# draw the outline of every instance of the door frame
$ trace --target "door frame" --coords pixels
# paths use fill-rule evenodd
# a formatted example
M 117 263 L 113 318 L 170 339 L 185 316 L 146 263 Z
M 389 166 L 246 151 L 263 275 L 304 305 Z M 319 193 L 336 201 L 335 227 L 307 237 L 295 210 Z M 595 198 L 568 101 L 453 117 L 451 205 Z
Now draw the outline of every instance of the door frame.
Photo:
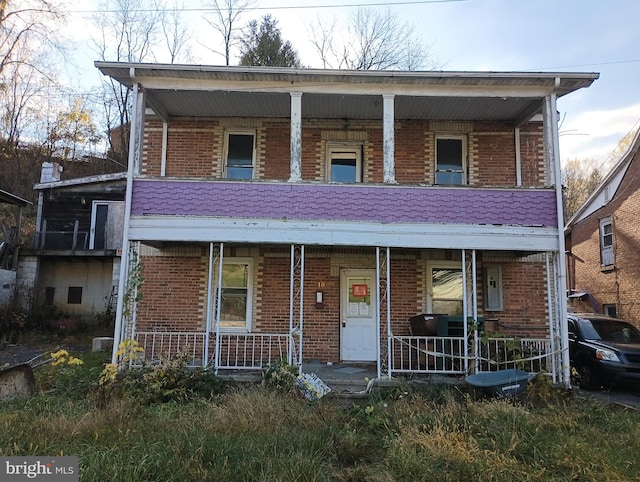
M 340 296 L 340 305 L 339 338 L 340 342 L 339 350 L 340 360 L 347 362 L 374 362 L 378 360 L 380 356 L 379 335 L 380 326 L 379 325 L 379 312 L 378 291 L 377 286 L 378 282 L 377 277 L 377 270 L 374 268 L 344 268 L 340 270 L 340 284 L 339 288 Z M 373 321 L 373 340 L 375 351 L 374 358 L 363 360 L 351 360 L 343 358 L 343 347 L 344 337 L 343 333 L 344 323 L 346 319 L 348 306 L 347 291 L 348 287 L 346 283 L 349 277 L 370 277 L 372 281 L 370 289 L 371 293 L 371 306 L 372 310 L 371 317 Z

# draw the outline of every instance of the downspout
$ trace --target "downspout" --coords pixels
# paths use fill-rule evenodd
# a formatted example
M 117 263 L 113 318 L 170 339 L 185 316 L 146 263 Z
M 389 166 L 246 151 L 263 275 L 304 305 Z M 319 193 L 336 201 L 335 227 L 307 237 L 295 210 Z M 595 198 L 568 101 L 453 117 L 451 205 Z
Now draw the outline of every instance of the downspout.
M 118 286 L 118 294 L 114 332 L 114 342 L 112 352 L 112 363 L 117 365 L 117 353 L 119 348 L 119 344 L 123 341 L 123 321 L 124 295 L 127 285 L 127 281 L 129 274 L 129 252 L 130 248 L 129 237 L 132 197 L 132 187 L 138 152 L 138 144 L 137 140 L 141 138 L 141 133 L 135 132 L 143 126 L 138 119 L 144 118 L 144 108 L 143 93 L 139 90 L 139 86 L 135 80 L 135 68 L 130 68 L 130 76 L 132 80 L 133 100 L 132 122 L 130 128 L 130 141 L 128 157 L 127 183 L 125 197 L 125 207 L 123 233 L 121 253 L 119 281 Z
M 561 179 L 561 167 L 560 163 L 556 90 L 560 84 L 560 79 L 556 78 L 553 92 L 544 98 L 544 123 L 549 126 L 545 130 L 548 134 L 548 141 L 551 145 L 546 148 L 551 157 L 548 164 L 553 170 L 556 199 L 558 246 L 558 250 L 556 258 L 557 268 L 556 276 L 557 280 L 558 320 L 560 335 L 560 345 L 562 365 L 560 381 L 566 388 L 570 388 L 570 373 L 568 345 L 568 331 L 566 289 L 566 276 L 564 224 L 563 197 Z

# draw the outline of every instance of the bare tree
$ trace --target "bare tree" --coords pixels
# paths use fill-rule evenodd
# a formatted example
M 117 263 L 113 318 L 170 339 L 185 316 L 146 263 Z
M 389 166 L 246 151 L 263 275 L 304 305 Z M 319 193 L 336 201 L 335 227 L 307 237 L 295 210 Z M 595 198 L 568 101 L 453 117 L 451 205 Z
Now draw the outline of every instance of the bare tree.
M 40 66 L 29 57 L 24 57 L 25 46 L 29 46 L 28 52 L 54 50 L 63 53 L 65 48 L 63 38 L 60 32 L 66 20 L 65 13 L 59 6 L 48 0 L 22 0 L 18 1 L 6 0 L 0 0 L 0 74 L 6 66 L 15 63 L 27 65 L 39 71 Z
M 311 42 L 320 57 L 324 68 L 332 68 L 358 70 L 417 70 L 425 67 L 430 59 L 430 49 L 423 45 L 411 24 L 400 21 L 396 13 L 388 9 L 384 11 L 366 8 L 360 8 L 350 17 L 347 38 L 338 39 L 335 34 L 335 21 L 326 27 L 318 20 L 316 25 L 311 27 Z
M 562 170 L 562 176 L 564 196 L 564 208 L 565 220 L 570 219 L 582 205 L 593 191 L 597 188 L 602 179 L 602 174 L 598 168 L 593 165 L 593 161 L 582 160 L 578 159 L 572 159 L 566 162 Z
M 208 0 L 204 3 L 212 9 L 212 13 L 209 18 L 205 18 L 206 22 L 219 34 L 222 39 L 222 51 L 209 45 L 204 46 L 211 51 L 224 57 L 227 66 L 230 65 L 232 49 L 240 45 L 242 34 L 242 27 L 240 23 L 242 15 L 254 5 L 255 0 Z
M 165 2 L 157 1 L 156 8 L 160 13 L 160 25 L 167 50 L 169 54 L 171 64 L 182 61 L 188 62 L 191 61 L 191 53 L 189 45 L 190 36 L 189 33 L 190 30 L 183 18 L 184 8 L 184 4 L 175 0 L 170 8 Z
M 155 59 L 152 48 L 158 37 L 162 11 L 155 8 L 150 8 L 149 2 L 144 0 L 103 0 L 93 20 L 98 32 L 93 40 L 96 52 L 100 60 L 137 63 Z M 110 148 L 110 154 L 119 162 L 125 162 L 129 145 L 127 126 L 130 122 L 131 104 L 131 91 L 110 78 L 103 82 L 103 97 L 101 101 L 104 107 L 105 125 Z

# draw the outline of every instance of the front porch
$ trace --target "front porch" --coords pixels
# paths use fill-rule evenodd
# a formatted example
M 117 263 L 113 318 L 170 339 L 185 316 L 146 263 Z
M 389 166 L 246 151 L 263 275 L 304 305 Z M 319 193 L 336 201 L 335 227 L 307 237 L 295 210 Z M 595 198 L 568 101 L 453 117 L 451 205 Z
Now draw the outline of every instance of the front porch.
M 531 307 L 521 307 L 521 300 L 501 313 L 508 321 L 501 332 L 485 329 L 485 311 L 480 311 L 482 269 L 477 268 L 481 252 L 466 250 L 449 252 L 399 249 L 383 248 L 358 248 L 345 251 L 305 245 L 246 247 L 210 243 L 208 251 L 188 245 L 184 248 L 142 250 L 149 265 L 149 290 L 165 286 L 166 292 L 140 306 L 135 292 L 129 292 L 128 317 L 118 333 L 119 340 L 134 339 L 143 350 L 145 361 L 153 363 L 182 353 L 191 367 L 209 367 L 220 375 L 244 373 L 256 374 L 269 365 L 284 361 L 304 373 L 313 366 L 330 370 L 339 363 L 350 366 L 355 362 L 367 362 L 374 370 L 366 376 L 379 381 L 420 376 L 456 377 L 479 372 L 518 368 L 532 373 L 547 372 L 556 383 L 562 383 L 561 347 L 555 273 L 557 269 L 553 253 L 538 253 L 523 260 L 512 255 L 484 254 L 483 262 L 493 264 L 502 260 L 505 277 L 525 268 L 536 275 L 534 281 L 526 278 L 515 288 L 520 292 L 547 290 L 546 296 L 539 300 L 535 319 Z M 437 315 L 456 322 L 456 329 L 427 333 L 412 331 L 408 314 L 447 307 L 458 316 Z M 227 261 L 233 265 L 254 266 L 255 278 L 247 267 L 245 275 L 250 281 L 227 292 L 223 275 L 226 253 L 236 254 Z M 162 270 L 189 273 L 199 269 L 206 278 L 206 290 L 195 276 L 191 281 L 181 275 L 170 283 Z M 181 310 L 174 304 L 186 301 L 185 296 L 199 286 L 203 294 L 199 309 L 195 299 L 189 301 L 191 312 Z M 366 337 L 371 351 L 346 351 L 346 338 L 357 342 Z M 247 322 L 225 317 L 230 304 L 242 307 L 240 314 L 247 314 Z M 356 324 L 358 316 L 370 323 L 354 337 L 344 328 Z M 138 272 L 137 261 L 141 247 L 139 243 L 131 253 L 132 272 Z M 429 292 L 425 305 L 415 302 L 425 291 Z M 197 313 L 205 313 L 207 320 L 196 321 Z M 409 273 L 418 273 L 422 279 L 409 279 Z M 175 308 L 179 316 L 162 311 Z M 180 330 L 175 318 L 185 320 Z M 165 308 L 157 306 L 162 298 Z

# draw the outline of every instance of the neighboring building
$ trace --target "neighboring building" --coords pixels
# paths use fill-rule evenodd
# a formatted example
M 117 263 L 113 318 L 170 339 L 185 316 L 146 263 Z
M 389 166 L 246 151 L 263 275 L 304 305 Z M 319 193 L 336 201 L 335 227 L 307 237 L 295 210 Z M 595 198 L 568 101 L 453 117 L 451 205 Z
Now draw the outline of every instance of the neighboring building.
M 569 297 L 576 311 L 598 312 L 627 319 L 640 327 L 640 222 L 640 131 L 637 131 L 628 150 L 571 219 L 567 223 L 566 232 L 568 259 Z
M 26 305 L 34 301 L 56 308 L 61 314 L 80 318 L 102 313 L 115 307 L 120 264 L 124 219 L 124 202 L 126 187 L 126 173 L 105 174 L 65 180 L 61 180 L 62 168 L 56 163 L 43 163 L 41 182 L 33 187 L 38 193 L 38 207 L 35 234 L 31 248 L 22 251 L 18 279 L 22 296 Z
M 22 213 L 22 209 L 33 203 L 6 191 L 0 190 L 0 203 L 14 206 L 14 209 L 9 209 L 9 211 L 15 211 L 10 216 L 10 224 L 7 224 L 0 219 L 0 306 L 5 305 L 13 301 L 16 288 L 16 271 L 21 243 L 20 235 L 21 231 Z
M 564 250 L 556 98 L 588 86 L 599 76 L 588 73 L 527 73 L 339 71 L 274 68 L 192 66 L 96 62 L 101 71 L 132 90 L 134 102 L 121 285 L 115 339 L 138 339 L 151 359 L 188 347 L 192 363 L 223 369 L 255 369 L 282 358 L 300 365 L 312 360 L 324 362 L 365 362 L 377 364 L 378 376 L 414 372 L 462 373 L 483 367 L 474 325 L 461 320 L 490 320 L 504 336 L 524 337 L 557 355 L 567 347 Z M 409 318 L 422 313 L 444 314 L 429 332 L 411 332 Z M 556 379 L 568 384 L 568 360 L 545 358 Z

